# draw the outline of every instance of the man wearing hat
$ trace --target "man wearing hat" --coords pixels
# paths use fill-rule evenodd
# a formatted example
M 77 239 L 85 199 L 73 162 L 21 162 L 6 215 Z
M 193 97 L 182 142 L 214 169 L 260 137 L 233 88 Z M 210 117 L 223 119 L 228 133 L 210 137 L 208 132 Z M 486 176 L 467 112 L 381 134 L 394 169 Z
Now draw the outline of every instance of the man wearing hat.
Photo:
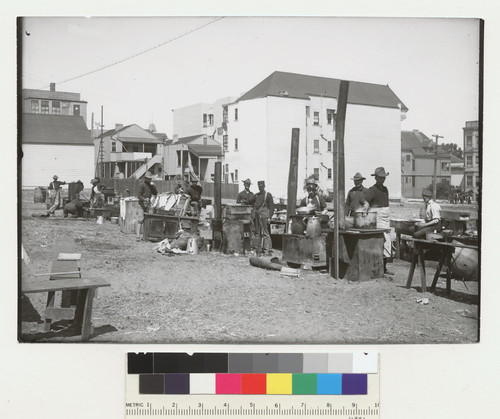
M 310 204 L 314 205 L 316 210 L 323 212 L 326 210 L 326 202 L 322 196 L 318 195 L 318 187 L 317 183 L 313 180 L 308 180 L 306 183 L 306 189 L 308 196 L 302 199 L 300 203 L 301 208 Z
M 53 175 L 53 181 L 49 184 L 48 189 L 49 193 L 48 195 L 50 204 L 50 208 L 46 211 L 48 212 L 43 216 L 48 217 L 54 214 L 56 210 L 60 207 L 61 203 L 61 186 L 67 183 L 63 181 L 58 181 L 58 175 Z
M 198 183 L 198 177 L 193 176 L 190 184 L 188 188 L 186 189 L 185 194 L 189 195 L 192 214 L 192 216 L 198 216 L 201 206 L 201 197 L 203 189 Z
M 91 208 L 103 208 L 104 206 L 104 195 L 102 192 L 103 188 L 104 190 L 104 185 L 100 183 L 100 178 L 96 177 L 90 181 L 92 185 L 90 196 L 90 204 Z
M 151 183 L 152 177 L 151 171 L 150 173 L 148 170 L 144 176 L 144 180 L 139 185 L 139 190 L 137 196 L 139 200 L 139 204 L 141 208 L 141 211 L 138 211 L 137 217 L 137 221 L 135 226 L 136 236 L 136 240 L 139 241 L 141 240 L 140 235 L 141 229 L 144 219 L 144 213 L 148 211 L 151 205 L 151 200 L 155 198 L 158 194 L 156 187 Z
M 353 180 L 355 186 L 348 191 L 346 202 L 347 209 L 346 213 L 352 216 L 356 212 L 362 211 L 367 213 L 369 206 L 366 197 L 369 189 L 363 186 L 363 181 L 366 178 L 362 176 L 360 172 L 357 172 L 351 180 Z
M 255 194 L 254 211 L 255 209 L 255 224 L 256 234 L 259 239 L 262 253 L 266 254 L 271 254 L 271 240 L 269 230 L 269 222 L 274 212 L 274 203 L 272 195 L 265 190 L 265 181 L 258 181 L 258 186 L 259 192 Z
M 255 195 L 254 193 L 250 191 L 251 181 L 250 179 L 247 179 L 243 181 L 244 186 L 244 190 L 238 193 L 236 202 L 242 204 L 249 205 L 253 205 L 255 201 Z
M 435 202 L 432 198 L 432 192 L 424 188 L 422 195 L 425 205 L 425 222 L 416 223 L 415 227 L 416 231 L 413 235 L 413 237 L 421 239 L 425 239 L 427 231 L 428 232 L 440 231 L 442 226 L 441 223 L 441 209 L 440 205 Z
M 384 185 L 385 180 L 389 173 L 385 171 L 384 167 L 378 167 L 371 176 L 374 176 L 376 183 L 368 189 L 366 198 L 369 204 L 370 208 L 374 209 L 377 213 L 377 228 L 382 229 L 390 229 L 390 222 L 389 218 L 390 214 L 389 207 L 389 196 L 388 189 Z M 392 275 L 394 274 L 386 269 L 387 261 L 392 255 L 392 244 L 391 237 L 389 232 L 384 232 L 384 247 L 383 251 L 384 263 L 384 273 L 388 275 Z

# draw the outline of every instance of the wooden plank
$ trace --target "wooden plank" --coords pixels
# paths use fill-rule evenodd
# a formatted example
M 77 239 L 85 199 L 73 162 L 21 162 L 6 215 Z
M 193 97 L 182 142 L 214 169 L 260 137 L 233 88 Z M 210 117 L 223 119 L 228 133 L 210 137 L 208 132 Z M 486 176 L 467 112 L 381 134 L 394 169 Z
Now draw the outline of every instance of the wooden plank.
M 55 302 L 55 293 L 56 292 L 52 291 L 48 293 L 46 307 L 49 308 L 53 307 Z M 51 320 L 46 318 L 44 320 L 44 331 L 48 332 L 49 331 L 50 331 L 51 324 Z
M 420 270 L 421 286 L 421 290 L 423 293 L 427 292 L 426 283 L 425 259 L 423 250 L 420 246 L 418 249 L 418 256 L 420 264 Z
M 69 290 L 81 290 L 90 288 L 105 287 L 112 285 L 101 278 L 95 278 L 90 278 L 66 279 L 58 281 L 27 281 L 22 283 L 22 293 L 32 293 L 56 291 Z
M 412 281 L 416 265 L 417 265 L 418 259 L 418 254 L 414 249 L 412 256 L 412 260 L 409 272 L 407 279 L 406 285 L 405 287 L 410 289 Z
M 438 266 L 436 270 L 430 290 L 432 292 L 434 292 L 435 288 L 436 285 L 444 263 L 446 260 L 447 256 L 447 252 L 444 252 L 441 256 L 439 260 Z
M 90 339 L 91 329 L 91 322 L 93 303 L 95 292 L 95 288 L 90 288 L 87 293 L 83 314 L 83 318 L 81 336 L 81 341 L 87 341 Z
M 41 273 L 33 275 L 35 276 L 56 276 L 58 277 L 57 279 L 64 279 L 62 278 L 63 277 L 59 278 L 59 276 L 67 275 L 68 274 L 81 274 L 81 271 L 77 270 L 76 271 L 62 272 L 56 272 L 58 273 L 53 272 L 47 273 Z
M 51 307 L 46 309 L 44 314 L 45 318 L 45 319 L 49 319 L 52 321 L 66 320 L 70 320 L 74 319 L 75 313 L 75 308 L 59 308 Z

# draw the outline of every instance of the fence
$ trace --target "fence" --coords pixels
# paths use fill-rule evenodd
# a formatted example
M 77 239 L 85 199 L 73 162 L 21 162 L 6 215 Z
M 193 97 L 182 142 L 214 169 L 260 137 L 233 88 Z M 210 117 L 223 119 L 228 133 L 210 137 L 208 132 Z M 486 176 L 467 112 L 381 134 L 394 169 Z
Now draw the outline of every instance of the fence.
M 107 187 L 115 189 L 118 195 L 124 195 L 125 190 L 129 190 L 131 196 L 137 196 L 139 185 L 142 181 L 137 179 L 125 179 L 105 178 L 100 181 Z M 233 184 L 223 183 L 221 186 L 221 195 L 222 199 L 236 200 L 237 195 L 239 191 L 237 184 Z M 159 181 L 155 180 L 153 182 L 159 193 L 166 192 L 174 192 L 178 182 L 174 180 Z M 208 182 L 200 182 L 200 186 L 203 188 L 202 197 L 204 199 L 209 199 L 213 200 L 214 196 L 214 183 Z

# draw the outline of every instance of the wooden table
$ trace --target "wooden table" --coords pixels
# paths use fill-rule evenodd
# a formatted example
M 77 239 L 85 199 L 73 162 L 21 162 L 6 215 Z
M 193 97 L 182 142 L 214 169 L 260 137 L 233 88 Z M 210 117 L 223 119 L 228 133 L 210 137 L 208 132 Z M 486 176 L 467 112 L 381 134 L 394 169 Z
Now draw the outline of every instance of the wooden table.
M 454 244 L 436 241 L 412 238 L 408 240 L 415 243 L 411 264 L 406 284 L 406 288 L 410 288 L 416 266 L 420 261 L 420 275 L 422 292 L 427 292 L 425 265 L 425 255 L 424 250 L 428 250 L 433 247 L 438 248 L 440 252 L 440 256 L 437 269 L 431 286 L 429 290 L 433 293 L 443 266 L 446 262 L 447 269 L 446 274 L 446 292 L 449 296 L 451 292 L 451 276 L 450 271 L 451 261 L 451 257 L 454 252 L 456 247 L 478 249 L 478 246 L 474 246 L 462 244 Z
M 110 286 L 109 283 L 100 278 L 80 278 L 76 279 L 70 279 L 50 280 L 23 282 L 21 288 L 23 294 L 44 292 L 53 293 L 57 291 L 78 291 L 78 295 L 76 307 L 74 314 L 74 325 L 75 333 L 81 334 L 81 341 L 87 341 L 90 339 L 91 327 L 91 320 L 94 296 L 97 288 Z M 52 308 L 48 306 L 46 315 L 53 318 L 55 314 L 51 315 Z M 70 307 L 68 310 L 72 310 Z

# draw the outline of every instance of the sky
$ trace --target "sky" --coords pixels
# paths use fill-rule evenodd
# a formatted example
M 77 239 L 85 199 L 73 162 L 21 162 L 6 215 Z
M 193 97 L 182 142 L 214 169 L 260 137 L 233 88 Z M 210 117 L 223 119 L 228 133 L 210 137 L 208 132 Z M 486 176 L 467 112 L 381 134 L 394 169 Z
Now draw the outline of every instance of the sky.
M 88 102 L 87 122 L 90 129 L 92 111 L 96 122 L 100 120 L 100 107 L 104 106 L 104 124 L 107 130 L 117 123 L 126 125 L 135 123 L 145 128 L 153 121 L 157 130 L 172 136 L 172 109 L 200 102 L 210 103 L 222 97 L 241 95 L 275 71 L 282 71 L 388 85 L 409 109 L 406 120 L 402 122 L 402 130 L 418 129 L 429 137 L 435 134 L 445 137 L 439 142 L 453 142 L 463 145 L 462 128 L 467 120 L 478 120 L 479 64 L 479 21 L 475 19 L 286 17 L 170 17 L 104 18 L 34 17 L 25 19 L 22 34 L 22 84 L 24 88 L 48 89 L 50 82 L 56 82 L 56 90 L 82 93 L 80 98 Z M 116 63 L 137 54 L 129 60 Z M 83 75 L 71 81 L 65 81 Z

